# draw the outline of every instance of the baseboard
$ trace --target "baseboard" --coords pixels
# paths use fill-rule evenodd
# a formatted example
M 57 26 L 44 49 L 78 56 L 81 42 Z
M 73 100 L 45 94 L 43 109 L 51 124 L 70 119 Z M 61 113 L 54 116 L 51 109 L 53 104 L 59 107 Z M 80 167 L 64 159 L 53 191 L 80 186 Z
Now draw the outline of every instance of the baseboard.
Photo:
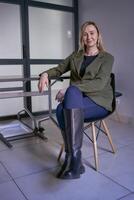
M 127 124 L 134 125 L 134 117 L 132 117 L 124 115 L 121 114 L 116 111 L 109 117 L 109 118 L 115 121 L 117 121 L 121 123 Z

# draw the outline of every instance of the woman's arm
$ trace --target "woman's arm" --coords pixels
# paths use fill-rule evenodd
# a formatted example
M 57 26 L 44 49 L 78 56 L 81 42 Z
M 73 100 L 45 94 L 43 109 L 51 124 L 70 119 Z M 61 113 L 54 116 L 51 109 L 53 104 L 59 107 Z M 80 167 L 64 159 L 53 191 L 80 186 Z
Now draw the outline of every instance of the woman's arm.
M 66 72 L 70 70 L 70 61 L 72 57 L 72 55 L 75 53 L 73 53 L 68 57 L 61 63 L 56 67 L 53 68 L 45 71 L 39 75 L 40 77 L 40 81 L 39 79 L 38 86 L 39 92 L 43 92 L 43 91 L 46 85 L 47 87 L 48 85 L 48 79 L 52 77 L 58 77 L 65 73 Z
M 51 69 L 47 70 L 40 74 L 42 77 L 42 74 L 47 73 L 48 75 L 48 77 L 58 77 L 70 70 L 70 60 L 71 60 L 74 53 L 74 52 L 69 56 L 62 62 L 56 67 L 55 67 Z

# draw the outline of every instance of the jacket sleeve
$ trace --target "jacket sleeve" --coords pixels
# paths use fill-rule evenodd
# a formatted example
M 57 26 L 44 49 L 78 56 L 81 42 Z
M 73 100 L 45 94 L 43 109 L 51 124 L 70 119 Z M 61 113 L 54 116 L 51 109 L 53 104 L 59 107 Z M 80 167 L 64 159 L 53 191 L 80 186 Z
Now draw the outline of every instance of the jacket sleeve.
M 73 53 L 69 56 L 61 63 L 56 67 L 53 68 L 43 72 L 43 73 L 40 74 L 40 75 L 44 73 L 47 73 L 49 77 L 59 77 L 66 72 L 70 70 L 70 61 L 74 53 Z
M 92 79 L 86 79 L 86 80 L 84 79 L 77 82 L 73 82 L 72 85 L 74 85 L 78 87 L 82 92 L 89 93 L 93 93 L 103 90 L 107 83 L 110 77 L 110 75 L 111 73 L 114 60 L 113 56 L 109 56 L 109 57 L 105 59 L 103 63 L 102 63 L 100 68 L 98 72 L 94 78 L 94 79 L 90 80 Z

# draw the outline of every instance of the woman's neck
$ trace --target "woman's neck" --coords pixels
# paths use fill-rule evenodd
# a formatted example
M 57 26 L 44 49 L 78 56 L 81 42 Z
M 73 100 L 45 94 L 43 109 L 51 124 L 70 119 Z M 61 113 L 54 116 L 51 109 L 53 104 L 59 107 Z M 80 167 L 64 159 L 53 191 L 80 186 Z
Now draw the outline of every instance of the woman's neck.
M 92 48 L 86 48 L 85 51 L 85 55 L 88 56 L 93 56 L 98 54 L 99 52 L 98 48 L 96 47 Z

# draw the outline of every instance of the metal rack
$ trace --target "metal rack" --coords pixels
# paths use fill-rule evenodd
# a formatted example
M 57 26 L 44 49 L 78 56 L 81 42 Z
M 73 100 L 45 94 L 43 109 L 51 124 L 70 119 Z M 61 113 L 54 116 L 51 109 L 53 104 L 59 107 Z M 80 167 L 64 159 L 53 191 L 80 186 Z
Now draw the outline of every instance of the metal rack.
M 49 80 L 48 91 L 44 91 L 43 93 L 39 93 L 38 91 L 24 92 L 17 91 L 11 92 L 3 92 L 4 90 L 4 88 L 0 88 L 0 99 L 15 98 L 22 97 L 35 96 L 39 96 L 48 95 L 49 108 L 49 112 L 48 116 L 45 117 L 40 119 L 41 120 L 37 120 L 33 114 L 25 107 L 20 111 L 17 113 L 17 117 L 18 123 L 22 125 L 24 128 L 25 129 L 27 128 L 28 132 L 27 130 L 24 134 L 16 134 L 12 135 L 4 136 L 0 130 L 0 140 L 3 142 L 10 148 L 12 147 L 12 144 L 9 142 L 15 140 L 22 139 L 33 136 L 37 136 L 46 141 L 47 141 L 47 138 L 44 133 L 44 129 L 41 125 L 42 121 L 44 121 L 50 119 L 51 119 L 54 124 L 58 127 L 58 125 L 57 121 L 53 118 L 52 111 L 52 96 L 51 87 L 58 81 L 62 81 L 69 78 L 68 76 L 64 77 L 58 77 L 60 78 L 54 77 L 53 77 Z M 2 76 L 4 77 L 0 77 L 0 82 L 12 82 L 21 81 L 24 83 L 26 83 L 28 81 L 35 81 L 39 79 L 39 77 L 34 77 L 24 78 L 16 76 L 9 77 L 5 76 L 6 77 Z M 21 117 L 23 113 L 27 114 L 31 120 L 33 125 L 33 127 L 31 127 L 21 119 L 23 118 Z M 3 129 L 6 129 L 6 125 L 5 128 Z M 8 127 L 10 126 L 8 125 L 7 125 Z

